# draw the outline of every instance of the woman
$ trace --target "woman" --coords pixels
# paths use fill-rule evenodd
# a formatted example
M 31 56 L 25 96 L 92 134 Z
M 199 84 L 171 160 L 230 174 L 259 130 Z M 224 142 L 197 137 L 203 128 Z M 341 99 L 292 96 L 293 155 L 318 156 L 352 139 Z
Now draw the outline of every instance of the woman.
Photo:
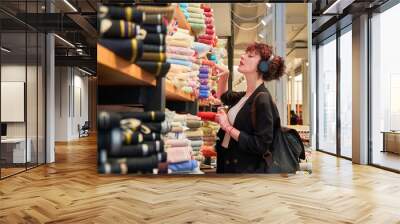
M 264 85 L 264 81 L 278 80 L 283 74 L 284 70 L 284 62 L 282 58 L 278 56 L 274 56 L 272 52 L 272 47 L 261 43 L 256 43 L 247 47 L 246 53 L 242 55 L 238 71 L 245 76 L 247 83 L 247 88 L 245 92 L 235 92 L 227 91 L 227 81 L 229 76 L 229 72 L 225 67 L 217 66 L 221 72 L 218 87 L 217 96 L 226 105 L 230 107 L 228 113 L 222 110 L 218 111 L 217 118 L 221 128 L 218 134 L 219 139 L 217 142 L 217 173 L 263 173 L 268 172 L 263 156 L 267 149 L 274 151 L 271 147 L 275 131 L 280 121 L 278 110 L 269 92 Z M 250 117 L 254 115 L 254 126 Z M 253 106 L 255 109 L 256 113 L 251 112 Z

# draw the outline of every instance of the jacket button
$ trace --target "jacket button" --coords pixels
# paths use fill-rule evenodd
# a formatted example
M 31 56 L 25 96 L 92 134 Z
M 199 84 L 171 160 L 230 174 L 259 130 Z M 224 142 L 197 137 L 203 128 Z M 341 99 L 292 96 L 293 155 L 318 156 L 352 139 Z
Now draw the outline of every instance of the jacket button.
M 229 165 L 230 161 L 229 163 L 229 160 L 226 160 L 226 165 Z

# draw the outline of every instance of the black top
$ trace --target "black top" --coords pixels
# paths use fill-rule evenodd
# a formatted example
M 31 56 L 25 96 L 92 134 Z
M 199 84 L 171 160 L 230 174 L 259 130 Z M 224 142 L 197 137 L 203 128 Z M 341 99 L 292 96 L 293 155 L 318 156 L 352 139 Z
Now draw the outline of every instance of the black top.
M 276 129 L 279 128 L 280 120 L 279 113 L 275 104 L 269 92 L 262 83 L 251 95 L 238 113 L 235 120 L 233 127 L 239 130 L 240 133 L 238 141 L 230 138 L 228 149 L 221 146 L 225 133 L 221 128 L 217 135 L 219 139 L 216 146 L 217 152 L 217 173 L 264 173 L 266 168 L 263 156 L 267 149 L 270 149 Z M 245 94 L 245 92 L 225 92 L 221 97 L 222 102 L 230 108 L 236 104 Z M 252 112 L 252 104 L 259 92 L 264 92 L 267 94 L 260 94 L 255 102 L 256 114 L 255 121 L 256 124 L 254 128 L 251 120 Z

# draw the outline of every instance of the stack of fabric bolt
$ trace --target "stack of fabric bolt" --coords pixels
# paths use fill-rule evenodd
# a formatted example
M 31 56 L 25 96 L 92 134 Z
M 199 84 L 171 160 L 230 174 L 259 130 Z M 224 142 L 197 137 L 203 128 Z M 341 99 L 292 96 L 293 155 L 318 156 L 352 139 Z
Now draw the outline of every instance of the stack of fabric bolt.
M 174 15 L 175 9 L 177 7 L 176 3 L 136 3 L 136 7 L 138 11 L 147 13 L 148 14 L 159 14 L 166 18 L 166 19 L 169 23 L 172 19 Z
M 205 159 L 204 158 L 200 152 L 201 148 L 203 144 L 203 138 L 202 134 L 203 134 L 201 127 L 203 126 L 203 122 L 202 122 L 200 117 L 195 116 L 188 114 L 186 120 L 186 126 L 190 130 L 186 131 L 186 136 L 191 140 L 191 144 L 193 151 L 193 155 L 197 161 L 201 162 Z M 198 131 L 200 130 L 201 132 Z
M 201 3 L 188 3 L 187 11 L 189 14 L 189 18 L 188 16 L 187 20 L 191 27 L 192 32 L 196 35 L 198 35 L 204 32 L 205 28 L 206 28 L 204 15 L 204 11 L 201 7 Z
M 187 93 L 193 93 L 197 85 L 198 66 L 194 62 L 196 58 L 195 55 L 195 51 L 191 48 L 194 41 L 194 37 L 190 35 L 188 30 L 178 28 L 176 32 L 171 35 L 167 36 L 167 62 L 171 64 L 171 69 L 167 75 L 167 79 L 171 80 L 174 85 L 179 89 Z
M 201 152 L 202 154 L 210 164 L 206 165 L 211 165 L 213 159 L 215 162 L 215 157 L 217 156 L 215 148 L 215 144 L 217 139 L 217 135 L 216 134 L 219 128 L 219 127 L 216 123 L 208 121 L 206 121 L 202 127 L 203 133 L 203 140 L 204 144 L 201 148 Z
M 100 27 L 100 36 L 99 43 L 114 52 L 121 57 L 131 62 L 136 64 L 143 69 L 156 76 L 164 76 L 168 71 L 170 67 L 169 63 L 166 63 L 165 46 L 165 37 L 167 21 L 161 14 L 157 13 L 150 14 L 145 12 L 140 11 L 136 8 L 132 6 L 106 6 L 104 5 L 99 7 L 99 11 L 98 15 Z
M 193 154 L 192 143 L 186 136 L 182 131 L 188 128 L 185 126 L 187 119 L 187 115 L 181 115 L 169 112 L 169 119 L 171 120 L 172 128 L 171 132 L 167 134 L 167 137 L 165 141 L 165 146 L 167 154 L 168 167 L 171 173 L 180 173 L 178 174 L 187 173 L 201 173 L 198 164 L 196 160 L 194 160 Z
M 100 111 L 98 118 L 98 127 L 99 173 L 111 174 L 144 173 L 151 173 L 158 172 L 159 165 L 167 161 L 167 155 L 164 151 L 164 143 L 162 135 L 171 130 L 169 124 L 165 122 L 165 113 L 152 111 L 148 112 L 122 112 L 118 113 L 114 112 Z
M 215 30 L 214 25 L 213 9 L 211 9 L 209 5 L 205 4 L 202 4 L 201 7 L 204 11 L 204 15 L 205 19 L 204 19 L 206 27 L 204 34 L 198 36 L 198 42 L 204 43 L 212 46 L 216 46 L 217 39 Z
M 199 70 L 199 80 L 200 84 L 199 91 L 199 99 L 207 99 L 209 96 L 210 88 L 208 84 L 209 80 L 210 69 L 209 66 L 205 65 L 202 65 Z

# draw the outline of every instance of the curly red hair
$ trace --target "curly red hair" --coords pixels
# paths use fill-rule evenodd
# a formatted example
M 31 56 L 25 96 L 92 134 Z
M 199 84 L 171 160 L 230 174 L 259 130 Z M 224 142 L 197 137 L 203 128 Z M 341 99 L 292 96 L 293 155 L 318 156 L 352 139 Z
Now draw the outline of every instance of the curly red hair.
M 268 71 L 265 73 L 260 73 L 260 75 L 262 75 L 263 80 L 266 81 L 277 80 L 284 75 L 285 68 L 285 64 L 283 58 L 279 56 L 274 55 L 273 59 L 270 62 Z M 246 49 L 246 52 L 255 52 L 261 56 L 261 60 L 266 60 L 268 61 L 273 53 L 272 47 L 266 44 L 260 43 L 252 43 L 254 44 L 250 44 Z

